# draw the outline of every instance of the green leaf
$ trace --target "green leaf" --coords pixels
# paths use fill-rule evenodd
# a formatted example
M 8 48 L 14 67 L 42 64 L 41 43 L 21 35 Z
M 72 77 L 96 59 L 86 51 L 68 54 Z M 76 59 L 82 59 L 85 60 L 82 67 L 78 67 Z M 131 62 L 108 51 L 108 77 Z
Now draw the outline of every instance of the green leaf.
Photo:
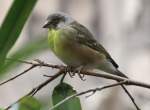
M 17 104 L 17 110 L 40 110 L 42 106 L 41 105 L 39 101 L 33 97 L 29 96 L 27 97 L 26 97 Z
M 5 110 L 1 108 L 0 108 L 0 110 Z
M 5 58 L 8 52 L 12 47 L 16 41 L 19 36 L 26 21 L 29 16 L 29 15 L 31 12 L 37 0 L 14 0 L 14 1 L 7 14 L 0 28 L 0 59 L 1 65 L 4 61 L 4 57 Z
M 74 90 L 73 89 L 69 84 L 63 83 L 61 83 L 55 87 L 53 92 L 52 97 L 53 106 L 55 105 L 66 98 L 71 95 L 76 94 L 76 91 Z M 78 97 L 75 97 L 73 98 L 69 100 L 68 100 L 59 106 L 53 109 L 56 110 L 81 110 L 81 106 L 80 101 Z
M 38 53 L 42 51 L 46 51 L 44 50 L 48 49 L 49 46 L 48 45 L 46 37 L 41 36 L 40 39 L 34 39 L 34 40 L 29 42 L 25 44 L 18 50 L 13 54 L 7 57 L 15 60 L 6 60 L 8 61 L 6 61 L 4 66 L 0 69 L 0 75 L 2 75 L 11 70 L 12 69 L 13 69 L 19 66 L 20 64 L 21 63 L 17 62 L 14 61 L 18 59 L 19 59 L 23 60 L 30 57 L 30 56 Z M 40 46 L 36 46 L 39 44 L 40 44 Z

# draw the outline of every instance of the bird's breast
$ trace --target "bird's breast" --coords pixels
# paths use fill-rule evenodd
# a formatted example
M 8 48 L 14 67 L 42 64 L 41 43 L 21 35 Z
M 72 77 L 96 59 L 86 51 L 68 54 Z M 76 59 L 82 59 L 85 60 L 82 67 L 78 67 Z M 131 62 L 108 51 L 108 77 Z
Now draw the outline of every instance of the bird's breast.
M 59 32 L 59 35 L 58 33 L 56 37 L 55 35 L 54 42 L 54 52 L 56 55 L 58 57 L 65 63 L 68 65 L 76 66 L 81 65 L 81 61 L 79 59 L 79 55 L 77 53 L 77 47 L 78 47 L 76 43 L 76 42 L 73 41 L 73 39 L 71 39 L 71 36 L 70 33 Z M 68 36 L 69 34 L 70 36 Z

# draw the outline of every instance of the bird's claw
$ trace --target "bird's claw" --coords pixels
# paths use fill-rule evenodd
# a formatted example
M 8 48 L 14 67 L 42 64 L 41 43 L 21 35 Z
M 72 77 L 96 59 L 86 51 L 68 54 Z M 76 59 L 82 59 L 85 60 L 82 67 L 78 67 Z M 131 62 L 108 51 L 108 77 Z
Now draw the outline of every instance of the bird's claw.
M 79 78 L 83 81 L 87 80 L 83 78 L 86 76 L 83 74 L 83 75 L 79 73 L 78 74 Z
M 83 81 L 87 80 L 83 78 L 86 76 L 85 75 L 80 73 L 82 72 L 81 71 L 85 70 L 84 69 L 84 67 L 82 66 L 78 68 L 77 69 L 78 73 L 77 71 L 79 78 Z
M 71 72 L 69 72 L 69 75 L 72 79 L 75 75 L 75 73 Z
M 72 72 L 73 67 L 71 66 L 67 66 L 65 69 L 65 73 L 69 73 Z
M 67 66 L 65 69 L 65 73 L 68 73 L 71 78 L 73 78 L 74 75 L 75 77 L 75 72 L 72 66 Z
M 71 78 L 73 78 L 75 75 L 77 73 L 79 77 L 82 81 L 85 81 L 87 79 L 84 79 L 84 76 L 86 75 L 82 74 L 81 73 L 81 72 L 84 68 L 82 66 L 77 68 L 75 68 L 71 66 L 67 66 L 65 69 L 65 73 L 68 73 Z

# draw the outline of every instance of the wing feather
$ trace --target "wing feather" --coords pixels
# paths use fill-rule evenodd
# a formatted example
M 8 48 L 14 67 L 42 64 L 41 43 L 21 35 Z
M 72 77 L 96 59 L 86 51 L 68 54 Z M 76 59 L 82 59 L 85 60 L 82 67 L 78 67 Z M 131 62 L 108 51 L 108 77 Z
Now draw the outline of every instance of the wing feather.
M 101 53 L 102 54 L 103 53 L 110 62 L 117 68 L 119 67 L 117 63 L 111 58 L 110 54 L 106 51 L 104 47 L 95 40 L 93 36 L 87 28 L 80 24 L 76 22 L 74 22 L 71 24 L 72 28 L 75 28 L 73 29 L 77 30 L 78 34 L 77 33 L 78 37 L 77 35 L 76 40 L 80 43 L 85 45 Z

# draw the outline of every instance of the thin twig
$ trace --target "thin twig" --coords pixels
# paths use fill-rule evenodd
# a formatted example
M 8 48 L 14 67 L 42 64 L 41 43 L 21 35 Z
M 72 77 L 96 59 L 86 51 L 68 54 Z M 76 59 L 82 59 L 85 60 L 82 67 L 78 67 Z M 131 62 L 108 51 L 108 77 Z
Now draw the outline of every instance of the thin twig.
M 7 58 L 7 60 L 12 60 L 12 61 L 26 64 L 34 65 L 38 66 L 49 67 L 57 69 L 62 69 L 66 67 L 67 66 L 57 65 L 56 65 L 45 63 L 44 62 L 39 60 L 40 59 L 33 60 L 36 62 L 31 62 L 23 60 L 17 59 Z
M 23 75 L 32 69 L 36 67 L 36 65 L 32 65 L 32 66 L 25 70 L 19 74 L 5 81 L 1 83 L 0 82 L 0 86 L 7 83 L 8 82 L 9 82 L 17 78 L 22 75 Z
M 22 97 L 16 101 L 12 104 L 10 105 L 6 108 L 3 110 L 8 110 L 9 109 L 15 104 L 19 102 L 26 97 L 35 95 L 35 94 L 49 83 L 55 79 L 62 74 L 63 74 L 63 70 L 61 70 L 52 77 L 42 83 L 36 87 L 32 89 L 32 90 Z
M 141 87 L 145 88 L 150 89 L 150 84 L 149 84 L 142 82 L 134 80 L 129 79 L 114 75 L 110 74 L 99 73 L 93 72 L 84 71 L 82 72 L 81 70 L 80 74 L 82 74 L 92 76 L 104 78 L 113 80 L 122 81 L 126 80 L 126 81 L 125 85 L 128 86 L 129 85 Z
M 130 93 L 123 84 L 121 86 L 126 93 L 129 97 L 136 108 L 137 110 L 141 110 L 136 103 L 134 99 Z
M 65 71 L 60 81 L 61 84 L 63 82 L 66 75 L 67 75 L 67 71 L 66 73 Z
M 65 102 L 77 96 L 80 96 L 91 92 L 94 93 L 97 91 L 99 91 L 109 88 L 121 85 L 122 84 L 126 83 L 126 79 L 125 81 L 123 81 L 112 84 L 106 86 L 100 87 L 102 88 L 89 89 L 89 90 L 78 93 L 72 95 L 57 103 L 57 104 L 50 108 L 50 110 L 52 110 L 59 106 Z
M 42 76 L 46 77 L 50 78 L 48 77 L 53 77 L 53 75 L 47 75 L 45 74 Z

